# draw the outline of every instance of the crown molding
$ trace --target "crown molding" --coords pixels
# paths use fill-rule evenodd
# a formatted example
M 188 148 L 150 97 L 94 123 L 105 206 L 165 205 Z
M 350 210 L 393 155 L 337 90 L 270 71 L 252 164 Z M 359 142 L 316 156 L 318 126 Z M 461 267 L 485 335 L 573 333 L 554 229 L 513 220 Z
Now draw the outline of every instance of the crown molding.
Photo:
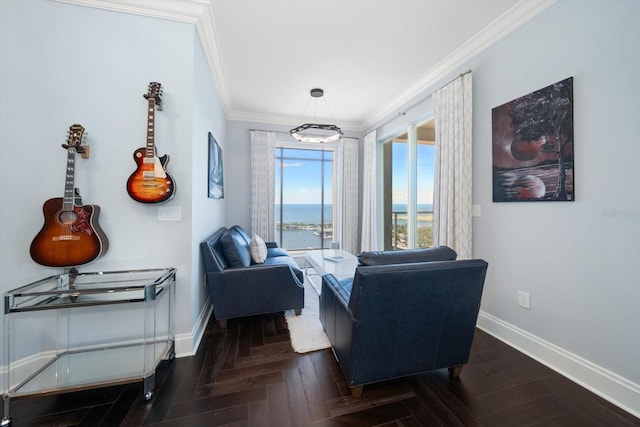
M 200 20 L 196 22 L 196 27 L 209 68 L 215 86 L 226 118 L 229 119 L 232 113 L 231 108 L 228 80 L 226 76 L 225 67 L 214 23 L 214 16 L 212 6 L 207 0 L 207 6 L 204 10 Z
M 386 104 L 384 108 L 377 111 L 361 127 L 362 132 L 371 129 L 377 124 L 387 119 L 399 109 L 414 99 L 417 95 L 430 89 L 448 75 L 460 70 L 463 65 L 473 57 L 498 41 L 555 3 L 559 0 L 541 0 L 537 1 L 527 0 L 521 0 L 519 2 L 495 20 L 484 29 L 453 52 L 447 57 L 427 72 L 396 99 Z
M 107 0 L 53 0 L 53 1 L 108 10 L 153 17 L 182 22 L 195 23 L 199 21 L 205 9 L 209 6 L 209 0 Z

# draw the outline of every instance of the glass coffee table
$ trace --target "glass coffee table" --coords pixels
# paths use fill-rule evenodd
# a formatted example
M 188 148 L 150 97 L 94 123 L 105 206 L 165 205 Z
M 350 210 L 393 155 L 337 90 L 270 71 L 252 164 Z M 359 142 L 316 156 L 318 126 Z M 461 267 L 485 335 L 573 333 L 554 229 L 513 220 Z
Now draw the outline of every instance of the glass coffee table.
M 310 250 L 305 253 L 305 274 L 307 278 L 313 286 L 319 295 L 320 294 L 322 285 L 322 275 L 331 274 L 339 280 L 352 277 L 358 264 L 358 260 L 356 256 L 346 251 L 339 249 L 326 249 L 324 250 Z

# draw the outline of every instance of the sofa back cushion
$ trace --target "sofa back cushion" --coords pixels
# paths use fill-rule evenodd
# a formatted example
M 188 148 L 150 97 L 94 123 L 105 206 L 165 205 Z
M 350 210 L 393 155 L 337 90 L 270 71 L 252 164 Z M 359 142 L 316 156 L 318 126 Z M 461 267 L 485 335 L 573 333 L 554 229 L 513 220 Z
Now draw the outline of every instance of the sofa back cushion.
M 246 241 L 247 245 L 250 245 L 251 239 L 251 238 L 245 229 L 238 225 L 234 225 L 228 228 L 231 230 L 233 230 L 240 234 L 242 238 Z
M 458 254 L 453 250 L 446 246 L 440 246 L 431 248 L 413 249 L 390 251 L 376 251 L 362 252 L 357 255 L 360 265 L 364 265 L 368 266 L 377 265 L 400 264 L 409 263 L 456 260 Z
M 251 264 L 251 256 L 248 243 L 242 235 L 237 230 L 231 229 L 227 229 L 219 240 L 219 247 L 228 266 L 232 268 L 241 267 L 249 267 Z

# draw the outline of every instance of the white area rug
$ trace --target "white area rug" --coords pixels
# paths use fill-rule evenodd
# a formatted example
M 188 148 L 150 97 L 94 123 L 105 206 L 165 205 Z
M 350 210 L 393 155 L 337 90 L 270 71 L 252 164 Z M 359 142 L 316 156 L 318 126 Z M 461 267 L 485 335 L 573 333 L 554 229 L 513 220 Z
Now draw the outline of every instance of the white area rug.
M 307 279 L 304 284 L 305 290 L 305 305 L 300 316 L 296 316 L 293 310 L 289 310 L 285 311 L 285 317 L 288 325 L 292 346 L 295 352 L 300 353 L 305 353 L 324 349 L 330 347 L 330 343 L 324 331 L 321 323 L 319 319 L 319 298 L 317 293 Z

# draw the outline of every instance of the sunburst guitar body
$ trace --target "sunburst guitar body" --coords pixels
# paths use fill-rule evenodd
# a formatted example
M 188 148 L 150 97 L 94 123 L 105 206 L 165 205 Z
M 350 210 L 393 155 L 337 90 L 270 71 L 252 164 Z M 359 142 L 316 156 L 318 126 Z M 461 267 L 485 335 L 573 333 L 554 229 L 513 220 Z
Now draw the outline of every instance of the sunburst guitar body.
M 130 197 L 139 203 L 154 204 L 164 203 L 174 197 L 175 191 L 175 182 L 166 169 L 169 159 L 169 155 L 157 156 L 154 138 L 154 123 L 156 105 L 160 110 L 161 102 L 161 84 L 152 81 L 149 85 L 149 92 L 143 96 L 148 100 L 147 121 L 147 141 L 146 146 L 138 149 L 134 152 L 133 156 L 138 168 L 132 173 L 127 182 L 127 191 Z
M 63 145 L 68 151 L 65 179 L 65 192 L 63 198 L 52 198 L 46 201 L 43 206 L 44 224 L 42 228 L 32 241 L 30 248 L 31 257 L 37 263 L 45 266 L 56 267 L 70 267 L 84 265 L 98 258 L 108 250 L 108 239 L 98 223 L 100 207 L 96 205 L 75 205 L 75 152 L 83 152 L 80 143 L 85 128 L 78 124 L 70 126 L 68 143 Z

